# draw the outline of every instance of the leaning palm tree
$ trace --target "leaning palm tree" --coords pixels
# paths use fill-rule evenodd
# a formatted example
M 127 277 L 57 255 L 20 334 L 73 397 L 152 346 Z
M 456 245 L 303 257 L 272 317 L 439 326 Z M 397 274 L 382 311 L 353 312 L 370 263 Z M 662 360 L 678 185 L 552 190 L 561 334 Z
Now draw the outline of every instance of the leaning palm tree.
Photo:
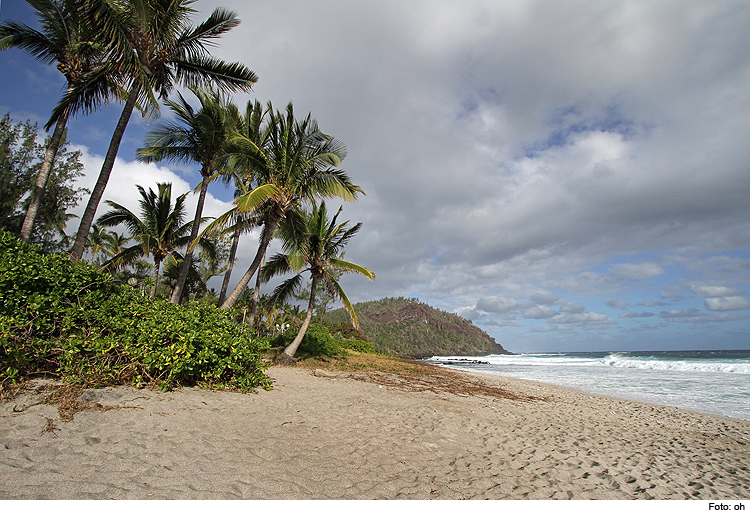
M 202 180 L 190 242 L 197 239 L 200 220 L 202 216 L 208 185 L 218 177 L 219 159 L 227 140 L 230 129 L 230 121 L 227 115 L 228 102 L 217 92 L 192 89 L 193 93 L 198 99 L 201 106 L 195 109 L 178 93 L 179 100 L 166 102 L 177 118 L 177 122 L 168 122 L 159 126 L 146 135 L 146 147 L 137 149 L 136 156 L 139 161 L 156 162 L 167 160 L 199 163 Z M 193 250 L 190 246 L 185 254 L 171 299 L 171 303 L 179 303 L 193 258 Z
M 71 260 L 80 260 L 86 238 L 113 167 L 122 137 L 134 108 L 139 104 L 145 116 L 155 118 L 159 113 L 158 98 L 165 99 L 178 82 L 194 87 L 212 86 L 221 91 L 234 89 L 249 90 L 258 77 L 241 63 L 226 63 L 211 56 L 206 49 L 212 42 L 239 24 L 239 20 L 233 12 L 219 7 L 203 22 L 196 27 L 189 26 L 189 16 L 196 11 L 190 7 L 194 0 L 90 0 L 104 38 L 110 41 L 123 81 L 128 87 L 128 95 L 99 175 L 82 218 L 71 254 Z M 82 88 L 73 90 L 55 110 L 62 111 L 62 106 L 76 100 Z
M 218 305 L 221 306 L 226 298 L 228 288 L 241 236 L 258 227 L 262 227 L 262 216 L 249 213 L 243 213 L 234 208 L 231 210 L 230 225 L 219 233 L 223 236 L 231 236 L 231 245 L 228 257 L 227 266 L 224 275 L 218 299 Z M 242 194 L 239 186 L 235 192 L 235 198 Z M 254 303 L 258 299 L 254 297 Z
M 285 113 L 275 112 L 269 102 L 267 123 L 258 141 L 238 133 L 234 135 L 227 148 L 231 160 L 252 167 L 258 185 L 235 200 L 233 209 L 216 219 L 206 230 L 213 230 L 222 227 L 235 212 L 263 211 L 263 231 L 256 255 L 248 270 L 222 305 L 221 309 L 230 309 L 242 293 L 264 259 L 267 248 L 279 224 L 289 212 L 307 203 L 312 203 L 321 198 L 336 197 L 348 201 L 355 201 L 358 194 L 364 194 L 360 187 L 352 183 L 348 175 L 337 167 L 346 156 L 346 148 L 343 143 L 321 132 L 317 124 L 309 115 L 302 121 L 295 120 L 292 104 L 287 105 Z
M 228 262 L 218 300 L 218 305 L 221 306 L 225 300 L 241 235 L 253 228 L 262 226 L 263 213 L 258 211 L 248 212 L 243 212 L 234 207 L 230 212 L 232 225 L 224 230 L 223 234 L 227 235 L 231 232 L 232 242 Z M 232 104 L 227 107 L 228 117 L 233 133 L 241 135 L 260 145 L 264 145 L 265 139 L 260 136 L 268 131 L 262 126 L 267 112 L 259 101 L 247 102 L 244 115 L 240 113 L 236 106 Z M 241 159 L 234 157 L 225 157 L 222 181 L 226 184 L 234 183 L 235 189 L 234 197 L 237 198 L 250 191 L 256 182 L 256 175 L 252 164 L 243 164 Z M 253 305 L 252 314 L 256 311 L 258 300 L 257 287 L 253 297 Z
M 261 271 L 262 280 L 267 281 L 277 275 L 294 272 L 295 276 L 285 281 L 275 289 L 271 299 L 277 304 L 283 303 L 299 289 L 302 283 L 302 273 L 309 271 L 311 275 L 311 291 L 307 311 L 301 327 L 296 337 L 285 349 L 277 361 L 282 364 L 293 364 L 295 354 L 309 325 L 313 312 L 317 285 L 322 282 L 333 296 L 340 300 L 350 315 L 354 328 L 359 326 L 353 306 L 338 281 L 336 271 L 355 272 L 374 280 L 376 275 L 370 270 L 357 264 L 341 259 L 346 245 L 361 228 L 361 223 L 347 229 L 348 221 L 336 224 L 341 208 L 329 221 L 326 206 L 324 201 L 319 207 L 314 204 L 311 212 L 298 211 L 284 222 L 279 229 L 285 253 L 278 254 L 271 258 Z
M 123 206 L 111 201 L 106 202 L 112 209 L 100 216 L 97 223 L 106 227 L 112 227 L 124 224 L 136 244 L 123 250 L 107 262 L 104 267 L 126 264 L 144 256 L 153 256 L 154 264 L 151 289 L 149 295 L 153 297 L 156 291 L 161 264 L 170 254 L 181 260 L 182 256 L 176 253 L 177 249 L 188 244 L 189 234 L 192 229 L 192 222 L 185 223 L 186 210 L 184 202 L 188 193 L 181 195 L 172 204 L 171 183 L 158 183 L 158 195 L 152 188 L 147 192 L 143 187 L 137 186 L 141 197 L 139 201 L 141 213 L 140 217 Z
M 35 11 L 41 27 L 40 32 L 20 22 L 8 21 L 0 24 L 0 50 L 16 47 L 27 52 L 46 64 L 57 64 L 57 68 L 66 77 L 68 95 L 88 77 L 89 90 L 85 93 L 79 93 L 78 97 L 85 100 L 77 102 L 89 109 L 95 108 L 108 99 L 116 89 L 114 78 L 115 68 L 111 62 L 106 60 L 107 48 L 98 32 L 94 30 L 87 17 L 87 3 L 80 0 L 25 0 Z M 59 111 L 46 125 L 48 131 L 54 123 L 55 128 L 48 145 L 33 188 L 23 225 L 21 229 L 21 240 L 30 240 L 36 218 L 58 149 L 62 143 L 68 119 L 72 116 L 71 103 L 61 104 Z

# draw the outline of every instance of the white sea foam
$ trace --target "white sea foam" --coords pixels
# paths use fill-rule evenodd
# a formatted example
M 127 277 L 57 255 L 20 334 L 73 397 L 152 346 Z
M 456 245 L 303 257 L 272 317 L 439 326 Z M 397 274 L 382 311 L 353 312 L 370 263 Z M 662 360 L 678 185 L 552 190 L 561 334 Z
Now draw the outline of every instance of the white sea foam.
M 666 360 L 653 357 L 633 358 L 625 358 L 613 354 L 602 359 L 601 361 L 604 365 L 617 368 L 627 368 L 657 370 L 666 370 L 700 372 L 721 372 L 741 374 L 750 374 L 750 364 L 747 363 L 731 362 L 678 360 Z
M 547 383 L 575 388 L 590 392 L 723 415 L 750 420 L 750 352 L 707 351 L 703 352 L 670 352 L 572 353 L 493 355 L 480 358 L 488 364 L 467 364 L 450 366 L 455 368 Z

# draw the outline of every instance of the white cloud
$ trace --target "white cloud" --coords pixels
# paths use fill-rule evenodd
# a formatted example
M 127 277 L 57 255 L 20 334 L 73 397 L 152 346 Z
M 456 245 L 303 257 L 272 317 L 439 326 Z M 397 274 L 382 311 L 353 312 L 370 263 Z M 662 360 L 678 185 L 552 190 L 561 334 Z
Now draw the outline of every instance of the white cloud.
M 584 312 L 586 313 L 581 313 L 562 315 L 557 315 L 550 319 L 550 323 L 583 325 L 609 325 L 616 324 L 608 315 L 592 312 Z
M 710 298 L 723 297 L 735 297 L 743 294 L 744 292 L 740 290 L 721 286 L 701 285 L 695 285 L 691 287 L 691 291 L 697 295 Z
M 540 305 L 550 306 L 559 305 L 563 304 L 565 301 L 556 296 L 550 296 L 542 294 L 534 294 L 530 296 L 530 300 L 534 303 Z
M 564 325 L 545 325 L 530 329 L 530 332 L 539 333 L 563 333 L 561 334 L 570 333 L 573 331 L 572 327 Z
M 626 263 L 622 264 L 616 264 L 609 270 L 617 277 L 627 280 L 640 280 L 655 277 L 664 274 L 664 270 L 658 265 L 654 263 L 640 263 L 636 264 L 632 263 Z
M 750 308 L 750 301 L 743 297 L 739 296 L 732 296 L 730 297 L 713 297 L 707 298 L 704 302 L 705 307 L 709 310 L 714 311 L 720 311 L 743 310 Z
M 500 297 L 490 297 L 477 300 L 476 309 L 486 312 L 495 313 L 506 313 L 521 309 L 525 306 L 512 298 Z
M 557 315 L 556 311 L 548 307 L 542 306 L 537 306 L 529 309 L 524 312 L 523 316 L 528 319 L 546 319 L 551 318 Z
M 585 307 L 580 303 L 566 303 L 560 307 L 560 312 L 575 314 L 579 314 L 585 312 Z

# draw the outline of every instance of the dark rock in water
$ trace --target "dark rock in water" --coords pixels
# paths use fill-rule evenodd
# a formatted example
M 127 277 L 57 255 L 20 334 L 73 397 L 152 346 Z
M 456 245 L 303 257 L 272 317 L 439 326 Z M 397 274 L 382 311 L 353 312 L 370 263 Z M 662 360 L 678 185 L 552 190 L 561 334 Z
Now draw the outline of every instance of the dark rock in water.
M 483 360 L 462 358 L 460 359 L 436 359 L 426 360 L 427 362 L 440 364 L 445 365 L 467 365 L 486 364 L 490 364 L 489 361 Z

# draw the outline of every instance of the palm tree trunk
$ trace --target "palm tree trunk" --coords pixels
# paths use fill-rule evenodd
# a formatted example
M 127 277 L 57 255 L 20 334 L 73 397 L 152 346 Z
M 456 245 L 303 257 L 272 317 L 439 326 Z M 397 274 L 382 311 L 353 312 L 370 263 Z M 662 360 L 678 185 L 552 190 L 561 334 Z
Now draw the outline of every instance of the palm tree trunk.
M 249 319 L 249 329 L 253 330 L 252 329 L 254 325 L 254 320 L 256 316 L 260 294 L 261 280 L 260 273 L 256 273 L 256 283 L 251 303 L 251 307 Z M 261 269 L 264 261 L 264 258 L 261 263 L 260 267 Z
M 159 274 L 159 270 L 161 262 L 161 260 L 154 257 L 154 271 L 152 274 L 152 279 L 153 283 L 150 290 L 149 296 L 154 297 L 156 292 Z
M 218 305 L 221 306 L 225 299 L 235 259 L 242 228 L 241 221 L 238 220 L 232 237 L 232 244 L 228 260 L 227 269 L 225 272 L 221 290 L 218 302 Z
M 75 262 L 82 257 L 87 237 L 95 216 L 97 208 L 107 185 L 117 154 L 119 146 L 141 89 L 140 83 L 136 81 L 132 87 L 118 123 L 113 134 L 112 139 L 97 181 L 91 195 L 81 221 L 74 245 L 71 251 L 70 259 Z
M 32 192 L 30 201 L 21 231 L 21 240 L 28 243 L 31 237 L 35 221 L 44 193 L 49 176 L 51 172 L 58 149 L 65 131 L 69 111 L 65 110 L 57 122 L 54 132 L 47 147 L 44 159 L 36 180 L 35 186 Z
M 258 269 L 265 256 L 268 245 L 269 245 L 279 221 L 277 217 L 272 217 L 267 224 L 265 229 L 264 234 L 254 260 L 249 268 L 233 291 L 221 306 L 221 309 L 227 310 L 232 308 L 239 298 L 253 276 Z
M 183 296 L 183 292 L 189 271 L 191 266 L 194 249 L 191 249 L 193 241 L 197 239 L 200 227 L 200 223 L 211 172 L 211 168 L 204 165 L 201 170 L 203 178 L 202 182 L 194 221 L 192 227 L 190 239 L 181 267 L 179 278 L 170 298 L 170 302 L 174 304 L 179 304 Z
M 313 275 L 312 279 L 310 300 L 305 318 L 297 335 L 290 345 L 287 346 L 282 354 L 277 359 L 277 363 L 281 365 L 291 365 L 295 364 L 294 356 L 303 339 L 312 318 L 315 298 L 315 292 L 318 280 L 316 276 Z

